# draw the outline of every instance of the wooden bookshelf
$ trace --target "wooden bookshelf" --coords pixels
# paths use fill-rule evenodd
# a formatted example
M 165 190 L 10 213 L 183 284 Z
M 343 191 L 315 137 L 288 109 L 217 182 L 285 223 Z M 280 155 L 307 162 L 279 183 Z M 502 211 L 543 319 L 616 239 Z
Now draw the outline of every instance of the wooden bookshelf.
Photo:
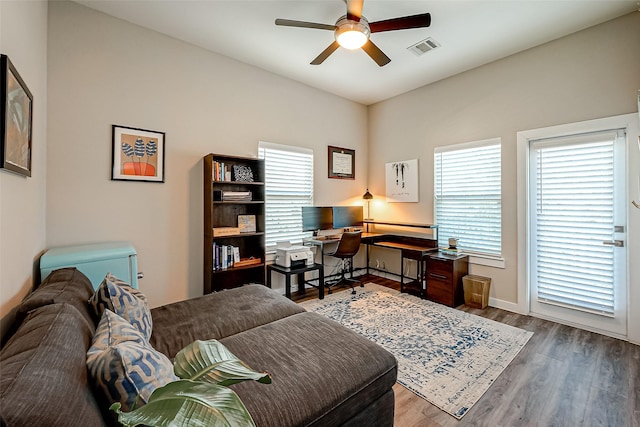
M 203 294 L 236 287 L 251 283 L 265 284 L 265 206 L 264 161 L 257 159 L 214 154 L 209 154 L 203 158 L 204 188 L 203 192 L 204 200 L 204 248 Z M 249 263 L 240 261 L 237 265 L 224 265 L 219 258 L 217 263 L 214 248 L 223 246 L 239 248 L 240 260 L 251 259 Z M 223 235 L 214 235 L 214 228 L 226 227 L 230 229 L 238 228 L 238 215 L 255 215 L 256 232 L 236 233 L 228 229 Z M 253 181 L 237 181 L 233 171 L 235 164 L 250 168 L 253 175 Z M 250 200 L 224 200 L 223 193 L 250 193 Z M 224 167 L 224 173 L 220 173 L 220 164 Z

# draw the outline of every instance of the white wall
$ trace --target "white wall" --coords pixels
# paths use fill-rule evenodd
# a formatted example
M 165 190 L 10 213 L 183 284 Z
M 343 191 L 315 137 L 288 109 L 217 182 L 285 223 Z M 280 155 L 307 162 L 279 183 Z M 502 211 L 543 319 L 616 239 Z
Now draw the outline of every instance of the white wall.
M 139 252 L 139 267 L 146 275 L 139 285 L 154 306 L 202 294 L 202 226 L 203 222 L 202 157 L 210 152 L 246 156 L 257 155 L 258 140 L 313 148 L 315 155 L 315 202 L 319 204 L 340 203 L 365 192 L 367 172 L 366 107 L 317 90 L 69 2 L 52 2 L 49 6 L 49 140 L 47 188 L 47 247 L 111 240 L 130 240 Z M 166 132 L 166 180 L 164 184 L 111 181 L 111 124 L 116 124 Z M 328 180 L 327 175 L 327 145 L 356 149 L 356 181 Z
M 518 131 L 637 112 L 636 96 L 640 80 L 640 14 L 636 12 L 628 15 L 413 91 L 369 107 L 369 167 L 371 171 L 381 169 L 386 162 L 416 158 L 420 159 L 420 202 L 415 204 L 377 204 L 375 219 L 401 219 L 414 222 L 433 222 L 433 147 L 498 137 L 502 137 L 503 247 L 506 268 L 502 269 L 473 265 L 471 269 L 473 273 L 492 277 L 491 298 L 506 307 L 515 308 L 522 295 L 518 295 L 518 270 L 516 172 L 519 167 L 516 157 L 516 135 Z M 629 276 L 630 286 L 637 294 L 640 284 L 638 266 L 632 262 L 640 258 L 637 245 L 630 247 L 629 258 L 634 269 Z M 370 174 L 369 189 L 374 194 L 384 194 L 384 175 Z M 629 241 L 640 241 L 640 229 L 630 227 Z M 628 177 L 629 185 L 637 185 L 638 166 Z M 630 312 L 639 309 L 637 298 Z M 636 221 L 637 215 L 628 219 Z
M 8 56 L 33 95 L 32 176 L 27 178 L 0 169 L 0 317 L 4 317 L 22 298 L 29 290 L 33 283 L 34 262 L 45 247 L 45 219 L 46 141 L 47 69 L 46 59 L 47 39 L 47 1 L 0 1 L 0 52 Z M 4 330 L 4 323 L 0 329 Z

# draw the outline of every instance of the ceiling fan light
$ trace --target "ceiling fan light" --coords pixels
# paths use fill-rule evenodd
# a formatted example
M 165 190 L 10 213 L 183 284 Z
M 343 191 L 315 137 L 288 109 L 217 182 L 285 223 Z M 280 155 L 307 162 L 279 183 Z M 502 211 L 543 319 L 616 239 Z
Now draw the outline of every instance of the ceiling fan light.
M 343 17 L 338 21 L 336 30 L 335 31 L 335 39 L 341 47 L 352 50 L 361 48 L 368 40 L 370 34 L 370 30 L 367 22 L 363 19 L 359 22 L 348 20 Z
M 352 50 L 359 49 L 367 42 L 368 38 L 365 34 L 359 31 L 353 30 L 349 30 L 336 35 L 336 39 L 339 44 L 344 48 Z

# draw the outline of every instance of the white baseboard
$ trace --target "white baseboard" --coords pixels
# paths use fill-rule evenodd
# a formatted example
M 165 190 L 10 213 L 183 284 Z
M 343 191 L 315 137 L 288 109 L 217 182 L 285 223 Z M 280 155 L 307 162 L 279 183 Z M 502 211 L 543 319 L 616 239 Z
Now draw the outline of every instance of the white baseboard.
M 529 315 L 529 312 L 523 312 L 520 306 L 516 303 L 511 302 L 498 299 L 490 297 L 488 303 L 489 306 L 501 309 L 519 314 L 524 315 Z
M 576 328 L 622 340 L 630 342 L 634 344 L 640 344 L 628 339 L 628 337 L 595 328 L 591 328 L 584 325 L 551 317 L 527 312 L 523 312 L 518 304 L 493 298 L 489 298 L 489 306 L 501 309 L 523 315 L 530 316 Z

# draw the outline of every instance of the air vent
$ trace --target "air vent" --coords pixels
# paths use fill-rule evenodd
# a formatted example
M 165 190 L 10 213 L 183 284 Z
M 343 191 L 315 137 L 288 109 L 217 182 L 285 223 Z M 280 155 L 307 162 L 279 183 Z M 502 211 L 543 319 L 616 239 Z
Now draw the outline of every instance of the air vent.
M 417 56 L 423 55 L 423 54 L 439 47 L 441 45 L 432 38 L 428 38 L 421 41 L 407 48 L 408 50 L 412 52 Z

